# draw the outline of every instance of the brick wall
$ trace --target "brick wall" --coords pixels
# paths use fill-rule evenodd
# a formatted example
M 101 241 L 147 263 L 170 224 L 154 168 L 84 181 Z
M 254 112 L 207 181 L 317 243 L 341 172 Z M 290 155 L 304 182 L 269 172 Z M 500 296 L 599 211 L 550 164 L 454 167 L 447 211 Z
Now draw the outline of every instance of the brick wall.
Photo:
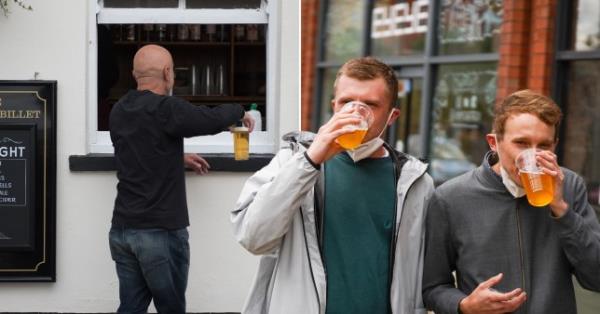
M 301 126 L 302 130 L 310 130 L 312 103 L 315 88 L 314 84 L 316 80 L 315 66 L 316 62 L 316 43 L 318 23 L 319 7 L 319 0 L 302 0 L 301 3 Z
M 549 95 L 550 91 L 554 48 L 554 35 L 557 0 L 532 0 L 528 1 L 518 0 L 505 0 L 504 5 L 504 13 L 499 56 L 497 92 L 497 99 L 501 99 L 517 90 L 528 88 Z

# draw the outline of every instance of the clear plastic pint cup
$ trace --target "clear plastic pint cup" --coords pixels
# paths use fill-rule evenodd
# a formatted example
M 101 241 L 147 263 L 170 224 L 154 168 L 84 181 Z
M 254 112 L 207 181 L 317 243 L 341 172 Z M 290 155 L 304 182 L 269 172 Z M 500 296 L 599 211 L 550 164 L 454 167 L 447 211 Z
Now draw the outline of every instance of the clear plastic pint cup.
M 341 108 L 340 112 L 345 112 L 352 113 L 360 117 L 361 121 L 357 124 L 349 124 L 342 127 L 353 131 L 352 132 L 341 135 L 334 141 L 345 149 L 350 150 L 359 146 L 362 142 L 367 132 L 373 121 L 373 112 L 367 105 L 361 102 L 353 101 L 347 103 Z
M 515 161 L 521 182 L 526 192 L 528 202 L 533 206 L 540 207 L 548 205 L 552 202 L 554 193 L 554 181 L 551 176 L 542 172 L 541 168 L 537 165 L 536 156 L 536 149 L 531 148 L 522 151 L 516 158 Z
M 230 131 L 233 133 L 234 143 L 234 160 L 249 160 L 249 129 L 246 127 L 235 127 Z

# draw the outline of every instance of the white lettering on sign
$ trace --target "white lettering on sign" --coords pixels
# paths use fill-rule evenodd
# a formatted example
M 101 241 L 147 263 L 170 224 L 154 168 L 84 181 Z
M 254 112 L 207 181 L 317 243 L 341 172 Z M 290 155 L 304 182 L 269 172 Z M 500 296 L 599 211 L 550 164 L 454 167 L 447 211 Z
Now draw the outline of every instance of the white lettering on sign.
M 385 8 L 385 6 L 374 8 L 372 12 L 372 22 L 371 37 L 375 39 L 379 38 L 394 37 L 412 34 L 423 33 L 427 32 L 427 27 L 429 0 L 420 0 L 412 2 L 412 7 L 407 3 L 399 3 Z
M 10 147 L 4 146 L 0 146 L 0 157 L 8 157 L 10 158 L 23 157 L 23 153 L 25 149 L 25 146 L 8 146 Z
M 0 203 L 16 203 L 16 198 L 12 197 L 0 197 Z

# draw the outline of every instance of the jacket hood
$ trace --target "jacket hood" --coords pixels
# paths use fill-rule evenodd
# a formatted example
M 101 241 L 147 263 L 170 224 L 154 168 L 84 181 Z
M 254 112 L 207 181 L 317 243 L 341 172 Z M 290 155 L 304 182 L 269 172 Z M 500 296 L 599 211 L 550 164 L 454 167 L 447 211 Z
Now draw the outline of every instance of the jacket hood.
M 296 144 L 300 144 L 305 147 L 307 147 L 311 145 L 316 135 L 315 133 L 307 131 L 293 131 L 288 133 L 287 133 L 282 136 L 282 140 L 287 143 L 291 144 L 296 143 Z

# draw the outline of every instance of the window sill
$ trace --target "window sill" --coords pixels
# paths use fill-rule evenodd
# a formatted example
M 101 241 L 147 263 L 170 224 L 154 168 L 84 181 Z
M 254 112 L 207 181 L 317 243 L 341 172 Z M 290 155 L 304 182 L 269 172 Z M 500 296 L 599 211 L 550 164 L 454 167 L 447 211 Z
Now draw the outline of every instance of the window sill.
M 274 156 L 274 154 L 250 154 L 250 159 L 245 161 L 235 161 L 232 154 L 200 154 L 210 165 L 210 172 L 218 171 L 225 172 L 254 172 L 267 165 Z M 73 172 L 96 171 L 117 171 L 113 154 L 107 154 L 93 153 L 85 155 L 73 155 L 69 156 L 69 169 Z M 191 169 L 186 169 L 186 171 L 191 171 Z

